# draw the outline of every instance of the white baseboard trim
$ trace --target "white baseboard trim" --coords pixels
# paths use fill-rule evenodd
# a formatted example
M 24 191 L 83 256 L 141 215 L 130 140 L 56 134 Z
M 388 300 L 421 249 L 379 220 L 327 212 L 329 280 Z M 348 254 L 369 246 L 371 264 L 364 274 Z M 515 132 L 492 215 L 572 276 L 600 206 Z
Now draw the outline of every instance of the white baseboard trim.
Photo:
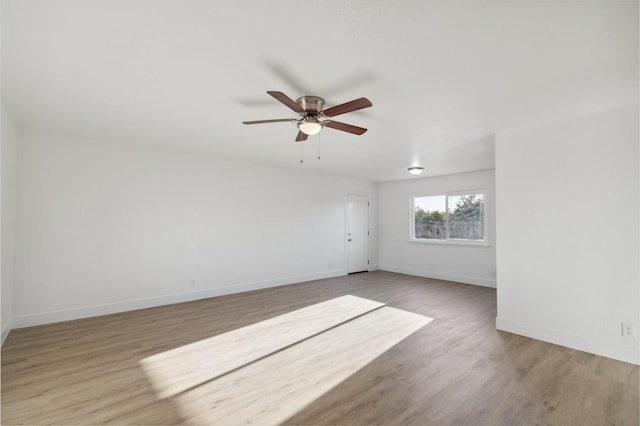
M 346 275 L 346 270 L 340 269 L 323 272 L 238 284 L 230 286 L 210 288 L 199 290 L 152 297 L 128 300 L 112 303 L 54 311 L 14 316 L 13 321 L 13 328 L 20 328 L 105 315 L 172 304 L 243 292 L 333 277 Z M 3 342 L 5 336 L 3 330 Z
M 416 269 L 384 264 L 380 264 L 378 269 L 385 271 L 400 273 L 417 276 L 437 279 L 481 286 L 496 288 L 496 279 L 487 279 L 462 275 Z
M 1 341 L 0 346 L 4 345 L 5 341 L 9 334 L 12 330 L 12 322 L 10 321 L 9 320 L 8 324 L 2 324 Z
M 640 348 L 636 347 L 617 344 L 614 342 L 606 341 L 586 336 L 577 335 L 560 330 L 555 329 L 551 329 L 496 316 L 496 329 L 536 339 L 566 347 L 637 365 L 640 365 Z

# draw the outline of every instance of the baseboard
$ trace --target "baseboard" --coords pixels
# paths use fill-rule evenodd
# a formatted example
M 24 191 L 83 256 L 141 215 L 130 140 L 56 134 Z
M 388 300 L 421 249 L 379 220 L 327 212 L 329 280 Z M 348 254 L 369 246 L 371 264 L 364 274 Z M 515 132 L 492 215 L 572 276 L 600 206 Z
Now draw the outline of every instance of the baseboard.
M 8 320 L 8 324 L 2 324 L 1 341 L 0 346 L 4 345 L 5 341 L 9 334 L 12 330 L 12 322 Z
M 496 279 L 487 279 L 469 276 L 454 274 L 431 271 L 409 268 L 394 266 L 395 265 L 380 264 L 379 269 L 384 271 L 400 273 L 417 276 L 457 282 L 482 286 L 496 288 Z
M 16 316 L 13 319 L 13 329 L 59 322 L 105 315 L 116 313 L 167 305 L 255 290 L 345 275 L 345 270 L 341 269 L 317 273 L 293 276 L 261 281 L 238 284 L 232 286 L 218 287 L 146 298 L 135 299 L 106 304 L 81 307 L 77 308 Z M 3 330 L 3 342 L 5 336 Z
M 496 329 L 532 338 L 566 347 L 637 365 L 640 365 L 640 349 L 636 347 L 621 345 L 614 342 L 606 341 L 586 336 L 577 335 L 560 330 L 554 329 L 550 329 L 505 318 L 496 317 Z

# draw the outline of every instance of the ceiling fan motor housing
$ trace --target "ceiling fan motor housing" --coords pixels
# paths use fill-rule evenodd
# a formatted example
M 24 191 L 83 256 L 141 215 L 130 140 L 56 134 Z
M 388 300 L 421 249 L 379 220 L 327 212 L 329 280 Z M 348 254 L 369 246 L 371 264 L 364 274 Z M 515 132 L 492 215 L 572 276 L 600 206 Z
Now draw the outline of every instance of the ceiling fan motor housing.
M 315 96 L 303 96 L 298 98 L 296 102 L 301 106 L 301 108 L 305 110 L 307 114 L 318 115 L 323 110 L 325 102 L 323 98 Z

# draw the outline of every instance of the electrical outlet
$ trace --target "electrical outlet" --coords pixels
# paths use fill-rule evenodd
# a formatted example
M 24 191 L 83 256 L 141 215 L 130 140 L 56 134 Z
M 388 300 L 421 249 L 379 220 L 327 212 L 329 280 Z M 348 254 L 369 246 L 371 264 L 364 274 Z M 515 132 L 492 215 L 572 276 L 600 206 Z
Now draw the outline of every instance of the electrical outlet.
M 621 335 L 624 337 L 636 338 L 635 324 L 626 322 L 621 322 Z

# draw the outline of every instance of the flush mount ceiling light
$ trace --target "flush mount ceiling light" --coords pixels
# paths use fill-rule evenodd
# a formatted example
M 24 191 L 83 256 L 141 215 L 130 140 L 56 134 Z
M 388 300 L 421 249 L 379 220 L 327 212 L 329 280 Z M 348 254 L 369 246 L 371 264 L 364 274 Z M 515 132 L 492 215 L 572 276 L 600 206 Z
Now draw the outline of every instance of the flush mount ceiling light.
M 413 175 L 413 176 L 417 176 L 421 174 L 424 170 L 424 167 L 415 166 L 413 167 L 408 168 L 409 173 Z
M 305 134 L 310 136 L 318 134 L 322 129 L 322 124 L 318 121 L 316 117 L 308 116 L 298 121 L 297 126 L 299 130 Z

